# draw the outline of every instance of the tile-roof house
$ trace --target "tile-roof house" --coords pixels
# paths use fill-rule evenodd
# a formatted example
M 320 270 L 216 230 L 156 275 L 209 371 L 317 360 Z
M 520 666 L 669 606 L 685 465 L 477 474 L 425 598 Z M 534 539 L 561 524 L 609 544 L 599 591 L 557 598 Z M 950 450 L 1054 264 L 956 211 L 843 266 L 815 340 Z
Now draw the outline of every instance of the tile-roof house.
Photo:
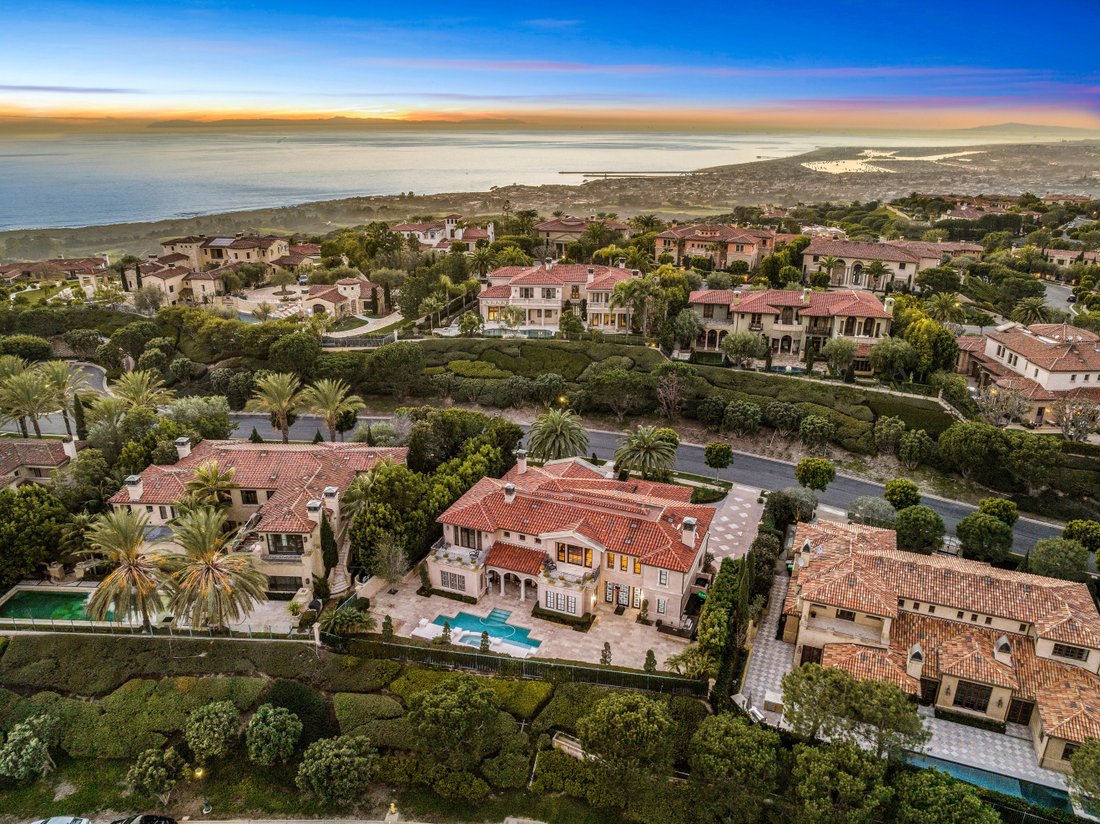
M 152 525 L 165 525 L 176 516 L 174 505 L 186 495 L 186 484 L 199 466 L 213 460 L 224 470 L 233 469 L 233 489 L 227 517 L 237 525 L 247 525 L 248 537 L 243 547 L 252 554 L 254 565 L 269 578 L 270 592 L 295 592 L 311 583 L 313 576 L 325 574 L 320 552 L 320 521 L 327 515 L 338 541 L 342 541 L 348 524 L 341 516 L 340 499 L 354 478 L 382 461 L 405 462 L 406 448 L 382 448 L 350 443 L 282 444 L 256 444 L 239 440 L 203 440 L 193 447 L 185 437 L 176 441 L 179 460 L 173 465 L 151 465 L 140 474 L 128 477 L 123 488 L 107 501 L 113 508 L 144 510 Z
M 714 508 L 690 503 L 690 489 L 640 480 L 619 481 L 608 471 L 577 458 L 552 461 L 541 467 L 529 465 L 522 450 L 517 465 L 501 479 L 483 478 L 439 517 L 445 534 L 427 559 L 433 587 L 479 598 L 492 588 L 506 596 L 513 594 L 520 600 L 533 597 L 545 609 L 579 617 L 601 608 L 639 609 L 646 600 L 650 617 L 677 628 L 690 623 L 686 610 L 707 550 Z
M 892 681 L 922 702 L 948 712 L 1028 726 L 1040 765 L 1067 772 L 1069 755 L 1087 738 L 1100 736 L 1100 615 L 1085 584 L 995 568 L 988 564 L 944 555 L 927 556 L 895 549 L 895 532 L 866 526 L 825 523 L 799 524 L 793 540 L 794 570 L 783 607 L 783 638 L 794 645 L 795 664 L 811 662 L 844 669 L 857 677 Z
M 621 239 L 629 238 L 632 233 L 631 225 L 614 219 L 582 218 L 570 216 L 561 216 L 534 225 L 534 231 L 542 246 L 547 247 L 556 258 L 566 256 L 569 245 L 579 241 L 589 227 L 601 223 L 610 234 Z
M 774 251 L 776 240 L 776 231 L 737 227 L 733 225 L 694 224 L 685 226 L 673 226 L 655 236 L 654 259 L 659 262 L 664 255 L 670 256 L 676 265 L 690 258 L 708 258 L 716 269 L 726 269 L 736 261 L 743 261 L 752 271 L 757 268 L 762 258 Z
M 27 483 L 42 483 L 77 456 L 77 451 L 86 444 L 74 440 L 70 435 L 61 440 L 6 438 L 0 439 L 0 487 L 17 487 Z
M 906 285 L 911 288 L 916 274 L 923 269 L 940 263 L 938 258 L 933 262 L 916 251 L 912 251 L 899 244 L 886 242 L 878 243 L 814 238 L 802 253 L 802 271 L 806 276 L 824 270 L 824 260 L 834 257 L 838 262 L 830 274 L 830 285 L 835 286 L 877 290 L 884 289 L 889 282 L 897 286 Z M 871 282 L 872 278 L 863 271 L 874 261 L 886 267 L 889 273 Z

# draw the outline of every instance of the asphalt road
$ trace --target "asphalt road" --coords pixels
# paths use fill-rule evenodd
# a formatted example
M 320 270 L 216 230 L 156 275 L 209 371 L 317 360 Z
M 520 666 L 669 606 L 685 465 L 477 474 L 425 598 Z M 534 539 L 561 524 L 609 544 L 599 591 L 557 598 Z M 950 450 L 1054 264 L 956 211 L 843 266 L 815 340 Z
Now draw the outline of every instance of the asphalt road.
M 1065 286 L 1046 281 L 1044 281 L 1044 286 L 1046 298 L 1046 302 L 1050 307 L 1059 309 L 1063 311 L 1070 311 L 1073 305 L 1068 302 L 1068 297 L 1072 294 L 1072 290 Z
M 738 452 L 731 466 L 719 474 L 725 480 L 759 490 L 774 490 L 796 485 L 793 464 L 759 456 Z M 883 488 L 875 483 L 840 474 L 819 498 L 822 504 L 844 510 L 854 498 L 861 496 L 882 496 Z M 1061 529 L 1050 524 L 1021 517 L 1015 526 L 1013 551 L 1021 555 L 1027 553 L 1039 539 L 1061 535 Z M 682 444 L 678 450 L 676 470 L 708 477 L 713 476 L 714 470 L 705 465 L 702 445 Z M 975 511 L 975 506 L 925 495 L 924 503 L 940 513 L 950 533 L 960 520 Z M 271 426 L 266 415 L 248 413 L 233 413 L 237 424 L 236 437 L 247 437 L 254 426 L 264 440 L 278 440 L 280 436 Z M 589 432 L 590 450 L 602 459 L 611 459 L 621 437 L 620 433 L 597 431 Z M 313 416 L 302 416 L 291 429 L 291 439 L 303 441 L 312 439 L 317 431 L 324 429 Z M 41 419 L 40 424 L 45 434 L 64 434 L 64 426 L 59 414 Z M 363 417 L 362 421 L 379 422 L 387 419 L 380 417 Z M 9 423 L 2 428 L 15 432 L 16 424 Z

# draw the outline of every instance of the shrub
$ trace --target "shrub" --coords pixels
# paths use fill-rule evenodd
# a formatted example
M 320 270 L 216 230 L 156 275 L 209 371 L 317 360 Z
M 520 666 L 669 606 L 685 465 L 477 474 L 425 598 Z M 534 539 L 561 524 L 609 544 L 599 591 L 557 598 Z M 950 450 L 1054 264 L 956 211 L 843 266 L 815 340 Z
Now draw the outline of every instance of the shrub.
M 573 683 L 558 684 L 551 700 L 536 718 L 531 728 L 533 732 L 539 733 L 558 730 L 575 735 L 577 730 L 577 723 L 591 708 L 595 703 L 614 691 L 592 685 Z
M 321 738 L 328 737 L 335 734 L 330 719 L 328 705 L 323 695 L 315 690 L 298 682 L 284 679 L 279 679 L 274 682 L 265 697 L 265 702 L 276 707 L 281 707 L 296 715 L 303 725 L 302 743 L 311 743 Z
M 713 487 L 693 487 L 690 500 L 691 504 L 707 504 L 716 502 L 722 500 L 728 495 L 728 491 L 724 489 Z
M 913 482 L 903 478 L 896 478 L 889 481 L 885 484 L 883 497 L 898 511 L 919 504 L 921 499 L 919 488 Z
M 237 736 L 240 724 L 240 713 L 229 700 L 210 703 L 192 712 L 188 719 L 184 728 L 184 736 L 189 748 L 197 760 L 201 763 L 224 756 Z
M 963 556 L 967 558 L 995 563 L 1005 560 L 1014 541 L 1012 527 L 992 515 L 976 512 L 963 518 L 956 527 L 956 534 L 959 539 Z
M 447 369 L 460 377 L 478 379 L 504 379 L 512 376 L 511 372 L 497 368 L 490 363 L 482 361 L 458 360 L 453 360 L 447 364 Z
M 265 704 L 258 709 L 248 723 L 245 736 L 249 760 L 257 764 L 269 766 L 277 762 L 286 763 L 291 756 L 302 734 L 303 726 L 297 716 L 284 708 Z
M 472 772 L 464 771 L 448 771 L 443 774 L 433 783 L 432 788 L 437 795 L 446 800 L 460 800 L 473 804 L 485 798 L 489 794 L 490 789 L 486 782 Z
M 526 785 L 528 779 L 530 767 L 529 756 L 524 752 L 508 752 L 486 760 L 480 766 L 481 773 L 492 787 L 499 790 L 517 789 Z
M 383 755 L 377 759 L 376 776 L 377 780 L 389 786 L 411 786 L 430 787 L 442 776 L 444 768 L 433 761 L 416 755 Z
M 379 748 L 412 752 L 421 752 L 425 750 L 425 743 L 405 717 L 389 719 L 383 719 L 364 722 L 360 728 L 359 735 L 365 735 Z
M 382 695 L 349 693 L 337 693 L 333 698 L 334 711 L 341 734 L 349 735 L 358 733 L 367 722 L 400 717 L 404 712 L 400 703 L 392 697 Z
M 536 603 L 532 610 L 533 617 L 565 625 L 570 626 L 576 631 L 587 632 L 595 619 L 594 614 L 588 613 L 579 617 L 567 615 L 543 608 L 540 604 Z
M 895 523 L 897 545 L 901 549 L 924 554 L 931 554 L 942 546 L 945 532 L 945 525 L 941 516 L 929 507 L 917 505 L 904 508 L 898 512 Z
M 300 790 L 311 794 L 324 803 L 333 804 L 348 804 L 364 793 L 365 787 L 373 775 L 377 756 L 368 739 L 363 737 L 342 736 L 338 738 L 322 739 L 311 744 L 305 752 L 296 777 L 296 784 Z

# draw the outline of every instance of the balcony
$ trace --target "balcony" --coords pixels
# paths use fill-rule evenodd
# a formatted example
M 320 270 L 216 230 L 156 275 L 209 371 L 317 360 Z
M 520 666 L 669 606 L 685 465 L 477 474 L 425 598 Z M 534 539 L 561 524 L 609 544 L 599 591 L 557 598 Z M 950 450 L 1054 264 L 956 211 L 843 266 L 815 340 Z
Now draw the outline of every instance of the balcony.
M 881 625 L 875 626 L 831 618 L 811 617 L 807 623 L 807 629 L 816 630 L 866 643 L 877 645 L 883 644 Z
M 763 329 L 763 323 L 750 323 L 748 327 L 750 331 L 761 332 Z
M 485 551 L 473 549 L 452 544 L 442 537 L 431 546 L 431 556 L 438 562 L 456 566 L 478 569 L 483 566 Z
M 598 583 L 601 569 L 598 565 L 586 573 L 580 574 L 565 572 L 559 568 L 552 570 L 544 570 L 542 576 L 551 585 L 568 588 L 574 588 L 582 590 L 589 589 Z
M 272 553 L 268 551 L 267 542 L 261 538 L 242 545 L 241 551 L 248 553 L 257 561 L 265 563 L 284 564 L 299 564 L 306 555 L 306 552 L 298 553 L 285 552 L 281 553 Z

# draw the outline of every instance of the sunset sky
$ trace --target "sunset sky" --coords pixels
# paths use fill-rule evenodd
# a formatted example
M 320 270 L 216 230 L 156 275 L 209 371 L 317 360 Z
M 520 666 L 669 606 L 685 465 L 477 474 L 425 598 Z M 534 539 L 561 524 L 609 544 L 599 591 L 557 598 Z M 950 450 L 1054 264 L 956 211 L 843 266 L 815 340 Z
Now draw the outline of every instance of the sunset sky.
M 832 128 L 957 128 L 1010 121 L 1100 128 L 1100 60 L 1077 32 L 1096 31 L 1100 17 L 1098 0 L 1061 0 L 1045 5 L 1028 2 L 852 2 L 845 0 L 741 4 L 703 0 L 685 4 L 640 2 L 528 3 L 485 1 L 447 3 L 346 2 L 308 3 L 199 0 L 120 0 L 112 1 L 6 3 L 2 33 L 4 59 L 0 67 L 0 114 L 8 118 L 79 117 L 128 119 L 333 116 L 410 119 L 512 118 L 544 126 L 583 125 Z

